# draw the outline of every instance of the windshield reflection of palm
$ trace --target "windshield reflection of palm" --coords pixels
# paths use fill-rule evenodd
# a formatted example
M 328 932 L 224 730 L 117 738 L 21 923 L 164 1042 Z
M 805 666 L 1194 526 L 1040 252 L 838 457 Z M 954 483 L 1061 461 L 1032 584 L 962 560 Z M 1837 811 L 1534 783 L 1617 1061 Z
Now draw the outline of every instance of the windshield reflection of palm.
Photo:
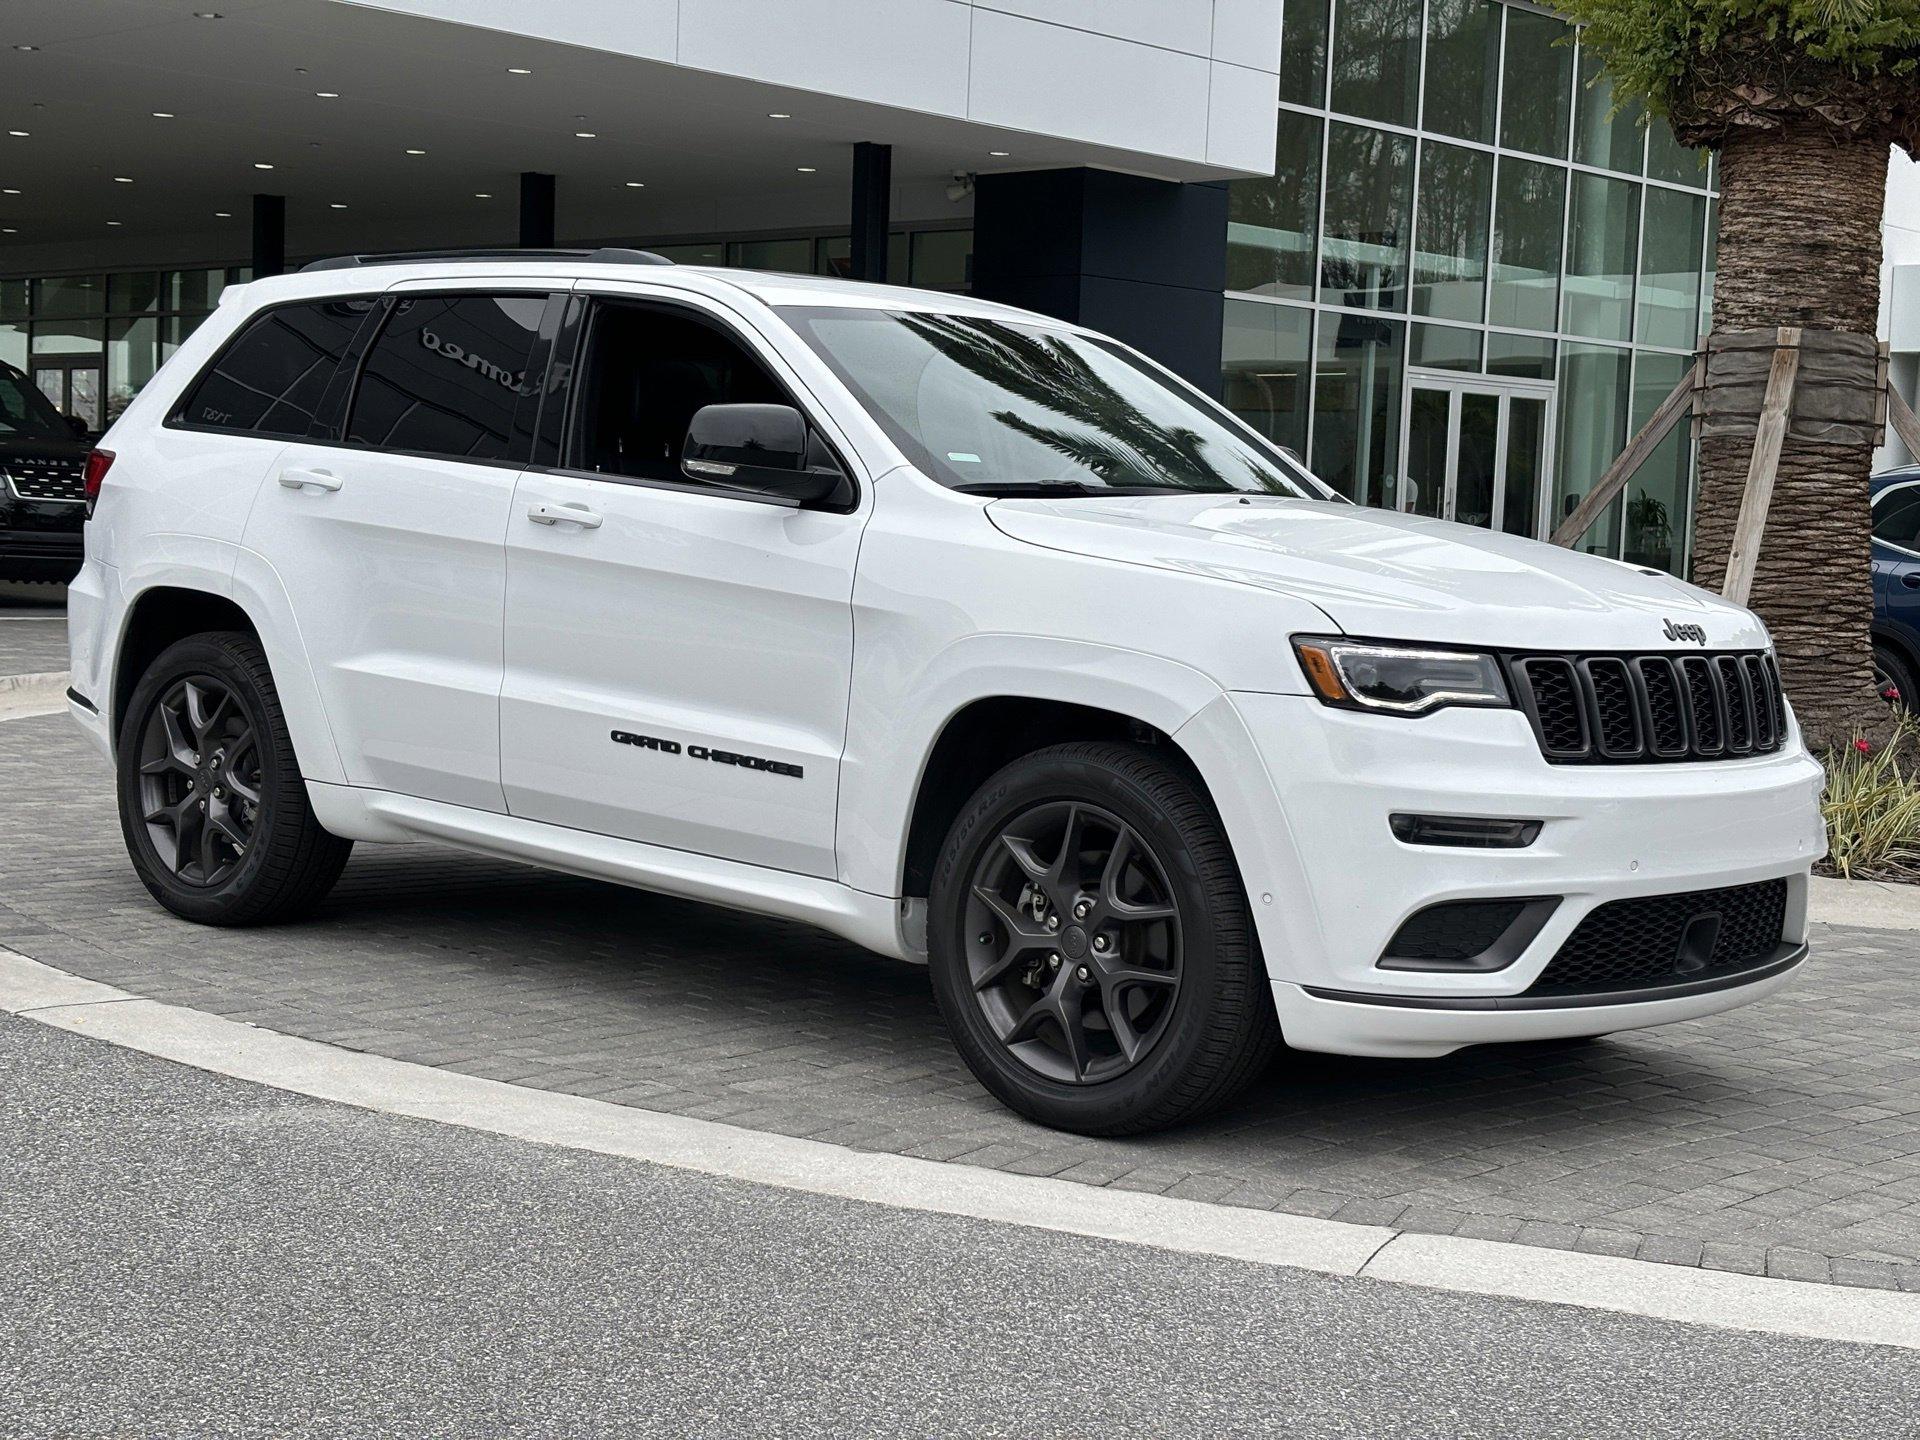
M 1047 425 L 1007 408 L 990 412 L 995 422 L 1060 454 L 1071 464 L 1057 477 L 1066 484 L 1090 472 L 1112 486 L 1164 486 L 1203 490 L 1237 489 L 1202 452 L 1206 442 L 1195 430 L 1156 422 L 1093 369 L 1086 359 L 1057 337 L 1024 333 L 990 320 L 910 313 L 901 320 L 942 356 L 997 389 L 1086 428 Z M 1259 475 L 1251 476 L 1256 487 L 1266 488 Z

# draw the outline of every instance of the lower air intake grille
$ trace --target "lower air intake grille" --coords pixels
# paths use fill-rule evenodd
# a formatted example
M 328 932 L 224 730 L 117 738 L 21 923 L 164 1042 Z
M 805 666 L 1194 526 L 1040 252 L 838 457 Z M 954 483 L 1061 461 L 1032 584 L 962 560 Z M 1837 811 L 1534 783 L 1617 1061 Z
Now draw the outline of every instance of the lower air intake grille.
M 1580 994 L 1641 988 L 1723 976 L 1765 964 L 1777 954 L 1783 939 L 1788 882 L 1776 880 L 1749 885 L 1608 902 L 1587 914 L 1527 993 L 1531 995 Z
M 1525 907 L 1526 901 L 1517 899 L 1445 902 L 1427 907 L 1407 919 L 1396 932 L 1384 953 L 1388 959 L 1438 961 L 1464 961 L 1481 955 L 1499 940 Z

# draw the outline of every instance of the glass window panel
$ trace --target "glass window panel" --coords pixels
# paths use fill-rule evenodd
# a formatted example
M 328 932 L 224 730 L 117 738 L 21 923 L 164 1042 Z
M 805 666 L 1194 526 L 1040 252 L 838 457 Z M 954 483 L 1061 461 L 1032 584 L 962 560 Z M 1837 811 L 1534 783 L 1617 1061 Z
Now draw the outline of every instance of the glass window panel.
M 1415 313 L 1476 322 L 1482 320 L 1489 239 L 1493 157 L 1486 152 L 1426 141 L 1422 153 L 1417 235 L 1412 284 L 1412 307 Z
M 35 355 L 67 355 L 100 351 L 105 345 L 105 320 L 70 319 L 51 322 L 37 318 L 32 330 L 32 350 Z
M 33 282 L 33 307 L 37 318 L 56 319 L 104 314 L 106 284 L 104 275 L 88 275 L 41 279 Z
M 1491 374 L 1523 378 L 1554 379 L 1557 342 L 1543 337 L 1508 334 L 1496 331 L 1488 333 L 1486 370 Z
M 724 242 L 708 242 L 653 245 L 646 248 L 676 264 L 708 266 L 726 266 L 728 262 Z
M 1417 119 L 1422 0 L 1341 0 L 1336 8 L 1331 58 L 1332 76 L 1330 106 L 1334 111 L 1411 127 Z
M 526 366 L 545 305 L 545 296 L 467 293 L 417 296 L 397 301 L 363 363 L 349 412 L 348 442 L 385 450 L 479 460 L 507 458 L 513 445 L 513 417 L 526 381 Z
M 815 252 L 814 273 L 845 278 L 850 272 L 851 241 L 849 236 L 820 237 L 815 242 Z
M 1222 365 L 1224 402 L 1243 420 L 1266 437 L 1304 457 L 1306 451 L 1311 370 L 1313 312 L 1303 308 L 1230 300 L 1226 302 Z
M 374 300 L 359 299 L 278 306 L 261 314 L 228 344 L 179 408 L 180 419 L 191 425 L 285 437 L 306 437 L 348 347 Z
M 1689 426 L 1676 426 L 1634 474 L 1625 491 L 1622 558 L 1629 562 L 1680 574 L 1684 564 L 1693 450 Z M 1636 357 L 1631 426 L 1636 431 L 1645 424 L 1691 367 L 1691 358 L 1642 352 Z
M 1538 534 L 1540 491 L 1547 438 L 1545 434 L 1547 404 L 1544 397 L 1514 395 L 1509 398 L 1505 473 L 1501 528 L 1507 533 L 1533 538 L 1545 538 Z
M 804 274 L 811 268 L 811 241 L 801 238 L 734 242 L 729 245 L 730 263 L 739 268 Z
M 1629 350 L 1570 341 L 1563 349 L 1557 407 L 1559 428 L 1552 522 L 1554 526 L 1572 513 L 1594 482 L 1601 477 L 1628 439 L 1629 389 Z M 1618 498 L 1574 545 L 1580 551 L 1611 556 L 1616 555 L 1620 503 Z
M 25 279 L 0 279 L 0 321 L 25 320 L 30 313 L 30 282 Z
M 1642 343 L 1692 350 L 1698 344 L 1701 256 L 1706 207 L 1705 196 L 1649 187 L 1646 196 L 1645 232 L 1641 245 L 1641 270 L 1638 297 L 1638 336 Z
M 108 310 L 115 314 L 140 313 L 160 309 L 167 293 L 169 276 L 164 272 L 151 271 L 113 274 L 108 277 Z
M 1638 100 L 1616 107 L 1612 84 L 1596 53 L 1583 47 L 1580 51 L 1580 83 L 1576 95 L 1576 112 L 1573 136 L 1573 158 L 1578 163 L 1635 175 L 1640 174 L 1645 130 L 1641 122 L 1645 112 Z
M 1441 325 L 1417 324 L 1413 327 L 1411 364 L 1430 368 L 1453 369 L 1478 372 L 1481 367 L 1481 331 Z
M 1488 144 L 1494 142 L 1498 90 L 1501 5 L 1494 0 L 1429 0 L 1424 124 L 1427 129 Z
M 1699 328 L 1703 332 L 1711 330 L 1713 324 L 1715 283 L 1717 278 L 1718 198 L 1709 200 L 1705 235 L 1706 255 L 1704 270 L 1701 320 Z
M 1309 300 L 1313 296 L 1316 228 L 1318 223 L 1320 160 L 1323 124 L 1319 118 L 1291 111 L 1279 111 L 1274 176 L 1229 182 L 1227 289 Z
M 1407 137 L 1365 127 L 1336 123 L 1331 126 L 1327 162 L 1320 292 L 1322 302 L 1365 308 L 1400 310 L 1405 309 L 1411 202 L 1413 142 Z
M 132 319 L 115 319 L 108 322 L 107 353 L 107 416 L 109 423 L 117 418 L 127 405 L 152 377 L 159 365 L 159 322 L 156 317 L 143 315 Z
M 912 237 L 911 283 L 915 286 L 947 290 L 964 289 L 970 285 L 973 239 L 971 230 L 917 232 Z M 889 275 L 894 273 L 890 262 Z
M 1330 485 L 1364 504 L 1395 508 L 1398 501 L 1399 435 L 1406 324 L 1381 317 L 1324 313 L 1319 328 L 1315 382 L 1314 432 L 1311 469 Z
M 217 269 L 172 272 L 169 298 L 166 308 L 191 312 L 212 310 L 228 282 L 225 270 Z
M 1705 188 L 1710 177 L 1703 153 L 1683 148 L 1676 139 L 1670 126 L 1664 120 L 1657 120 L 1650 126 L 1647 173 L 1650 177 L 1698 188 Z
M 1563 294 L 1562 329 L 1570 333 L 1607 339 L 1630 339 L 1641 185 L 1576 171 L 1572 178 L 1566 281 Z
M 1278 97 L 1285 102 L 1321 107 L 1325 102 L 1326 84 L 1326 54 L 1330 0 L 1285 0 L 1282 15 L 1282 48 Z
M 1508 7 L 1506 43 L 1503 71 L 1503 106 L 1500 143 L 1511 148 L 1563 159 L 1567 153 L 1573 48 L 1560 42 L 1571 33 L 1565 22 L 1533 11 Z
M 0 321 L 0 361 L 24 370 L 27 366 L 29 351 L 27 330 L 23 324 Z
M 1498 164 L 1489 310 L 1489 320 L 1494 324 L 1544 331 L 1556 330 L 1556 323 L 1567 171 L 1561 168 L 1504 156 Z

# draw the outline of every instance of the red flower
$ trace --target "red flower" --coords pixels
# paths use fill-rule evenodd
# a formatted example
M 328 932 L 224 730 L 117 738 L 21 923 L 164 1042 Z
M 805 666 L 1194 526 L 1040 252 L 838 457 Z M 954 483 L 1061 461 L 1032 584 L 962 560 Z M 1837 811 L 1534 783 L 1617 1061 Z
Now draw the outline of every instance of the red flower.
M 1871 746 L 1868 740 L 1864 738 L 1856 738 L 1853 744 L 1856 751 L 1863 755 L 1871 754 Z

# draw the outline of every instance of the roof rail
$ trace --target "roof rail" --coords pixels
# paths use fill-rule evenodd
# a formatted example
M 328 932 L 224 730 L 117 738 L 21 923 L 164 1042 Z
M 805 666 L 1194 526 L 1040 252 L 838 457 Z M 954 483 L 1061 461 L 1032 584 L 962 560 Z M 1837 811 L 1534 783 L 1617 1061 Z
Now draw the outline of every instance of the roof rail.
M 622 247 L 602 247 L 594 249 L 512 248 L 498 247 L 353 254 L 324 258 L 304 265 L 300 273 L 340 270 L 375 265 L 402 264 L 443 260 L 575 260 L 586 263 L 603 264 L 672 265 L 673 261 L 652 252 Z

